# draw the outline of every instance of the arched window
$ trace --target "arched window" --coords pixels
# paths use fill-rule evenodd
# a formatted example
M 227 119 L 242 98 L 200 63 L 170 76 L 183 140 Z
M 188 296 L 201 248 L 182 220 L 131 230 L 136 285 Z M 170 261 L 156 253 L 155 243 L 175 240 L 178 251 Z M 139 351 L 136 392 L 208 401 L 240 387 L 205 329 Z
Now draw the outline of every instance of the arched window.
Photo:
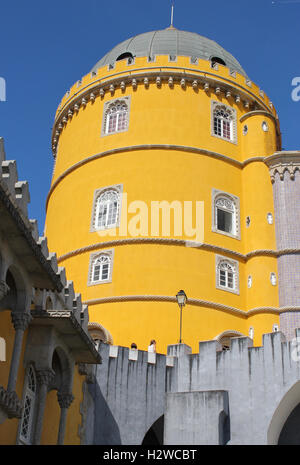
M 226 105 L 222 105 L 217 102 L 212 102 L 213 105 L 212 110 L 212 123 L 213 135 L 232 142 L 235 142 L 236 136 L 236 114 L 234 109 Z
M 216 287 L 219 289 L 230 291 L 235 293 L 239 293 L 238 267 L 238 263 L 235 261 L 226 259 L 225 257 L 217 256 L 216 277 Z
M 212 194 L 213 221 L 212 228 L 214 232 L 220 233 L 231 236 L 235 238 L 239 238 L 240 234 L 240 228 L 239 201 L 238 197 L 232 195 L 215 189 L 213 189 Z
M 114 190 L 106 190 L 98 196 L 96 203 L 95 222 L 95 229 L 99 229 L 112 228 L 117 226 L 119 213 L 119 193 Z
M 219 268 L 219 284 L 222 288 L 223 287 L 231 289 L 234 289 L 235 285 L 235 270 L 233 266 L 229 263 L 225 261 L 224 261 L 220 263 Z
M 110 134 L 127 130 L 128 120 L 128 106 L 124 100 L 116 100 L 108 106 L 105 115 L 105 134 Z
M 32 424 L 34 412 L 34 408 L 37 386 L 35 373 L 33 367 L 30 365 L 27 373 L 25 389 L 23 399 L 23 407 L 22 416 L 20 424 L 19 434 L 19 438 L 23 443 L 27 444 L 31 444 L 31 440 Z
M 216 224 L 218 230 L 234 234 L 234 226 L 235 208 L 234 203 L 231 199 L 224 197 L 217 197 L 215 204 Z
M 112 269 L 113 251 L 111 250 L 104 253 L 96 253 L 91 255 L 90 259 L 90 263 L 89 284 L 91 285 L 103 283 L 112 281 L 111 280 L 112 273 Z
M 226 64 L 224 60 L 218 57 L 213 56 L 210 60 L 211 60 L 212 67 L 214 67 L 216 63 L 220 64 L 224 66 L 226 66 Z

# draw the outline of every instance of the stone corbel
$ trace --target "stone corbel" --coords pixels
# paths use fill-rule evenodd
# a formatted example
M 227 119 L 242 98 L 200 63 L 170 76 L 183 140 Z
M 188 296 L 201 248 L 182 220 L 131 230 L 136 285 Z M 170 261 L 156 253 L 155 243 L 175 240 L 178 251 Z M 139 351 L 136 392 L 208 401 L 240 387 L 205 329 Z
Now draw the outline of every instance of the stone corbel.
M 62 392 L 58 391 L 57 394 L 58 402 L 60 406 L 61 409 L 65 409 L 69 408 L 72 403 L 74 399 L 74 396 L 70 393 Z
M 26 312 L 12 312 L 11 315 L 12 322 L 14 327 L 15 331 L 19 330 L 24 331 L 26 330 L 32 318 L 31 314 Z
M 10 392 L 6 390 L 1 386 L 0 387 L 0 410 L 4 411 L 4 415 L 1 415 L 0 414 L 0 419 L 4 416 L 4 421 L 6 417 L 11 418 L 21 418 L 22 408 L 21 403 L 15 391 Z
M 0 281 L 0 301 L 7 295 L 10 289 L 8 285 L 7 285 L 5 281 Z

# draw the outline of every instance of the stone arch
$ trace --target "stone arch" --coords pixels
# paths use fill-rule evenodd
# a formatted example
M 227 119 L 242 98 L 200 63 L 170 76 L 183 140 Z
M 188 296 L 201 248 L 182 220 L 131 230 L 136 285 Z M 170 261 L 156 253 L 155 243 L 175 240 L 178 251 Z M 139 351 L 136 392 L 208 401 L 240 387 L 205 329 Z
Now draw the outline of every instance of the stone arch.
M 28 298 L 27 297 L 25 281 L 19 269 L 16 266 L 12 265 L 6 270 L 5 282 L 8 287 L 7 293 L 1 302 L 0 309 L 8 309 L 12 311 L 26 311 L 27 302 Z
M 54 379 L 52 383 L 51 388 L 62 392 L 71 392 L 72 373 L 72 369 L 70 360 L 68 356 L 62 348 L 58 346 L 56 346 L 53 351 L 52 356 L 52 369 L 55 374 Z
M 245 335 L 238 331 L 234 330 L 227 330 L 225 331 L 224 331 L 214 338 L 214 340 L 218 341 L 222 346 L 223 350 L 228 350 L 230 347 L 230 339 L 234 337 L 245 337 Z
M 45 304 L 45 308 L 46 310 L 50 310 L 54 309 L 53 301 L 51 297 L 49 296 L 47 296 Z
M 300 424 L 300 410 L 299 406 L 300 402 L 300 381 L 298 381 L 288 390 L 278 405 L 276 409 L 273 414 L 268 430 L 267 435 L 267 441 L 269 445 L 277 445 L 280 438 L 282 432 L 285 427 L 288 427 L 288 422 L 295 420 L 295 416 L 297 416 Z
M 100 341 L 106 343 L 110 345 L 113 345 L 113 339 L 109 331 L 102 325 L 98 323 L 94 322 L 89 322 L 88 325 L 88 331 L 90 335 L 94 341 Z
M 163 445 L 164 441 L 164 415 L 162 415 L 153 423 L 146 433 L 143 439 L 142 444 L 147 446 L 150 445 Z

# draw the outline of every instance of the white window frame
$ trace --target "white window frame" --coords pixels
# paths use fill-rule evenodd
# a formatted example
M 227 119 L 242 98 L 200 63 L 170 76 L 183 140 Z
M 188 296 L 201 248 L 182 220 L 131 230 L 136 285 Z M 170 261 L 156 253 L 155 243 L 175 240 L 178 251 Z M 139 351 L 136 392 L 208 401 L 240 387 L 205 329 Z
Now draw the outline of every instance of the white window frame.
M 120 184 L 118 185 L 109 186 L 97 189 L 94 193 L 93 205 L 92 210 L 92 217 L 90 229 L 90 232 L 93 232 L 101 230 L 112 229 L 116 228 L 120 226 L 121 210 L 122 203 L 123 185 Z M 117 208 L 116 219 L 114 223 L 108 224 L 109 213 L 110 213 L 109 209 L 107 210 L 105 224 L 99 225 L 98 220 L 100 209 L 100 200 L 102 196 L 106 193 L 112 191 L 118 196 L 118 203 Z
M 240 239 L 240 202 L 238 197 L 234 195 L 217 189 L 212 189 L 212 231 L 216 233 L 225 235 L 236 239 Z M 217 204 L 222 198 L 225 201 L 231 202 L 232 206 L 232 231 L 230 232 L 224 231 L 218 228 L 218 222 L 217 218 L 218 214 L 218 209 L 230 212 L 230 209 Z
M 130 96 L 123 97 L 117 98 L 104 103 L 103 120 L 101 134 L 102 137 L 124 132 L 128 131 L 129 127 L 129 123 L 130 107 L 131 100 Z M 108 132 L 109 128 L 110 114 L 110 110 L 115 106 L 120 105 L 126 105 L 127 109 L 126 112 L 122 111 L 117 111 L 116 124 L 116 128 L 112 131 Z M 118 125 L 121 113 L 126 113 L 125 118 L 125 127 L 118 129 Z
M 237 144 L 237 121 L 236 110 L 232 107 L 219 102 L 213 100 L 211 104 L 211 135 L 215 137 L 219 138 L 225 141 Z M 228 120 L 224 118 L 219 118 L 221 121 L 221 134 L 216 133 L 215 128 L 215 111 L 222 110 L 231 114 Z M 224 136 L 224 128 L 223 121 L 229 121 L 230 138 Z
M 32 363 L 28 368 L 26 374 L 22 405 L 23 407 L 22 412 L 22 416 L 19 423 L 18 439 L 20 443 L 28 445 L 32 444 L 32 428 L 34 417 L 35 404 L 37 393 L 37 380 L 35 371 Z M 28 419 L 27 430 L 27 434 L 25 437 L 22 432 L 25 413 L 25 407 L 28 399 L 31 404 Z M 29 377 L 31 373 L 33 377 L 35 390 L 32 390 L 30 387 Z
M 239 295 L 239 265 L 238 261 L 230 259 L 224 256 L 216 255 L 216 288 L 221 290 L 230 292 Z M 225 276 L 225 285 L 220 284 L 220 274 L 222 265 L 226 265 L 232 269 L 232 282 L 233 286 L 230 288 L 229 281 L 230 283 L 228 272 Z
M 115 250 L 111 249 L 109 250 L 105 250 L 100 252 L 92 253 L 90 256 L 89 268 L 88 281 L 88 286 L 89 286 L 108 283 L 112 282 L 113 258 L 114 260 L 114 251 Z M 108 260 L 109 265 L 108 269 L 107 278 L 104 279 L 100 276 L 98 280 L 95 280 L 94 277 L 95 268 L 97 260 L 101 258 L 102 257 L 106 257 Z M 103 267 L 101 268 L 100 266 L 100 274 L 103 270 Z

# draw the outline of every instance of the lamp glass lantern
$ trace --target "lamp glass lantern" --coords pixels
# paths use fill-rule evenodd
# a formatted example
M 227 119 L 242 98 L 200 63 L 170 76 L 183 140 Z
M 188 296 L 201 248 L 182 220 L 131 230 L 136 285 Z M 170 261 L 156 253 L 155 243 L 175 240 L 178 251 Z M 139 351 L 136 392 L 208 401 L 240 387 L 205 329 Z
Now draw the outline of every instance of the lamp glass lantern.
M 177 294 L 176 296 L 177 302 L 180 308 L 180 337 L 179 342 L 181 345 L 182 341 L 182 307 L 186 305 L 187 297 L 184 291 L 185 290 L 180 290 Z

